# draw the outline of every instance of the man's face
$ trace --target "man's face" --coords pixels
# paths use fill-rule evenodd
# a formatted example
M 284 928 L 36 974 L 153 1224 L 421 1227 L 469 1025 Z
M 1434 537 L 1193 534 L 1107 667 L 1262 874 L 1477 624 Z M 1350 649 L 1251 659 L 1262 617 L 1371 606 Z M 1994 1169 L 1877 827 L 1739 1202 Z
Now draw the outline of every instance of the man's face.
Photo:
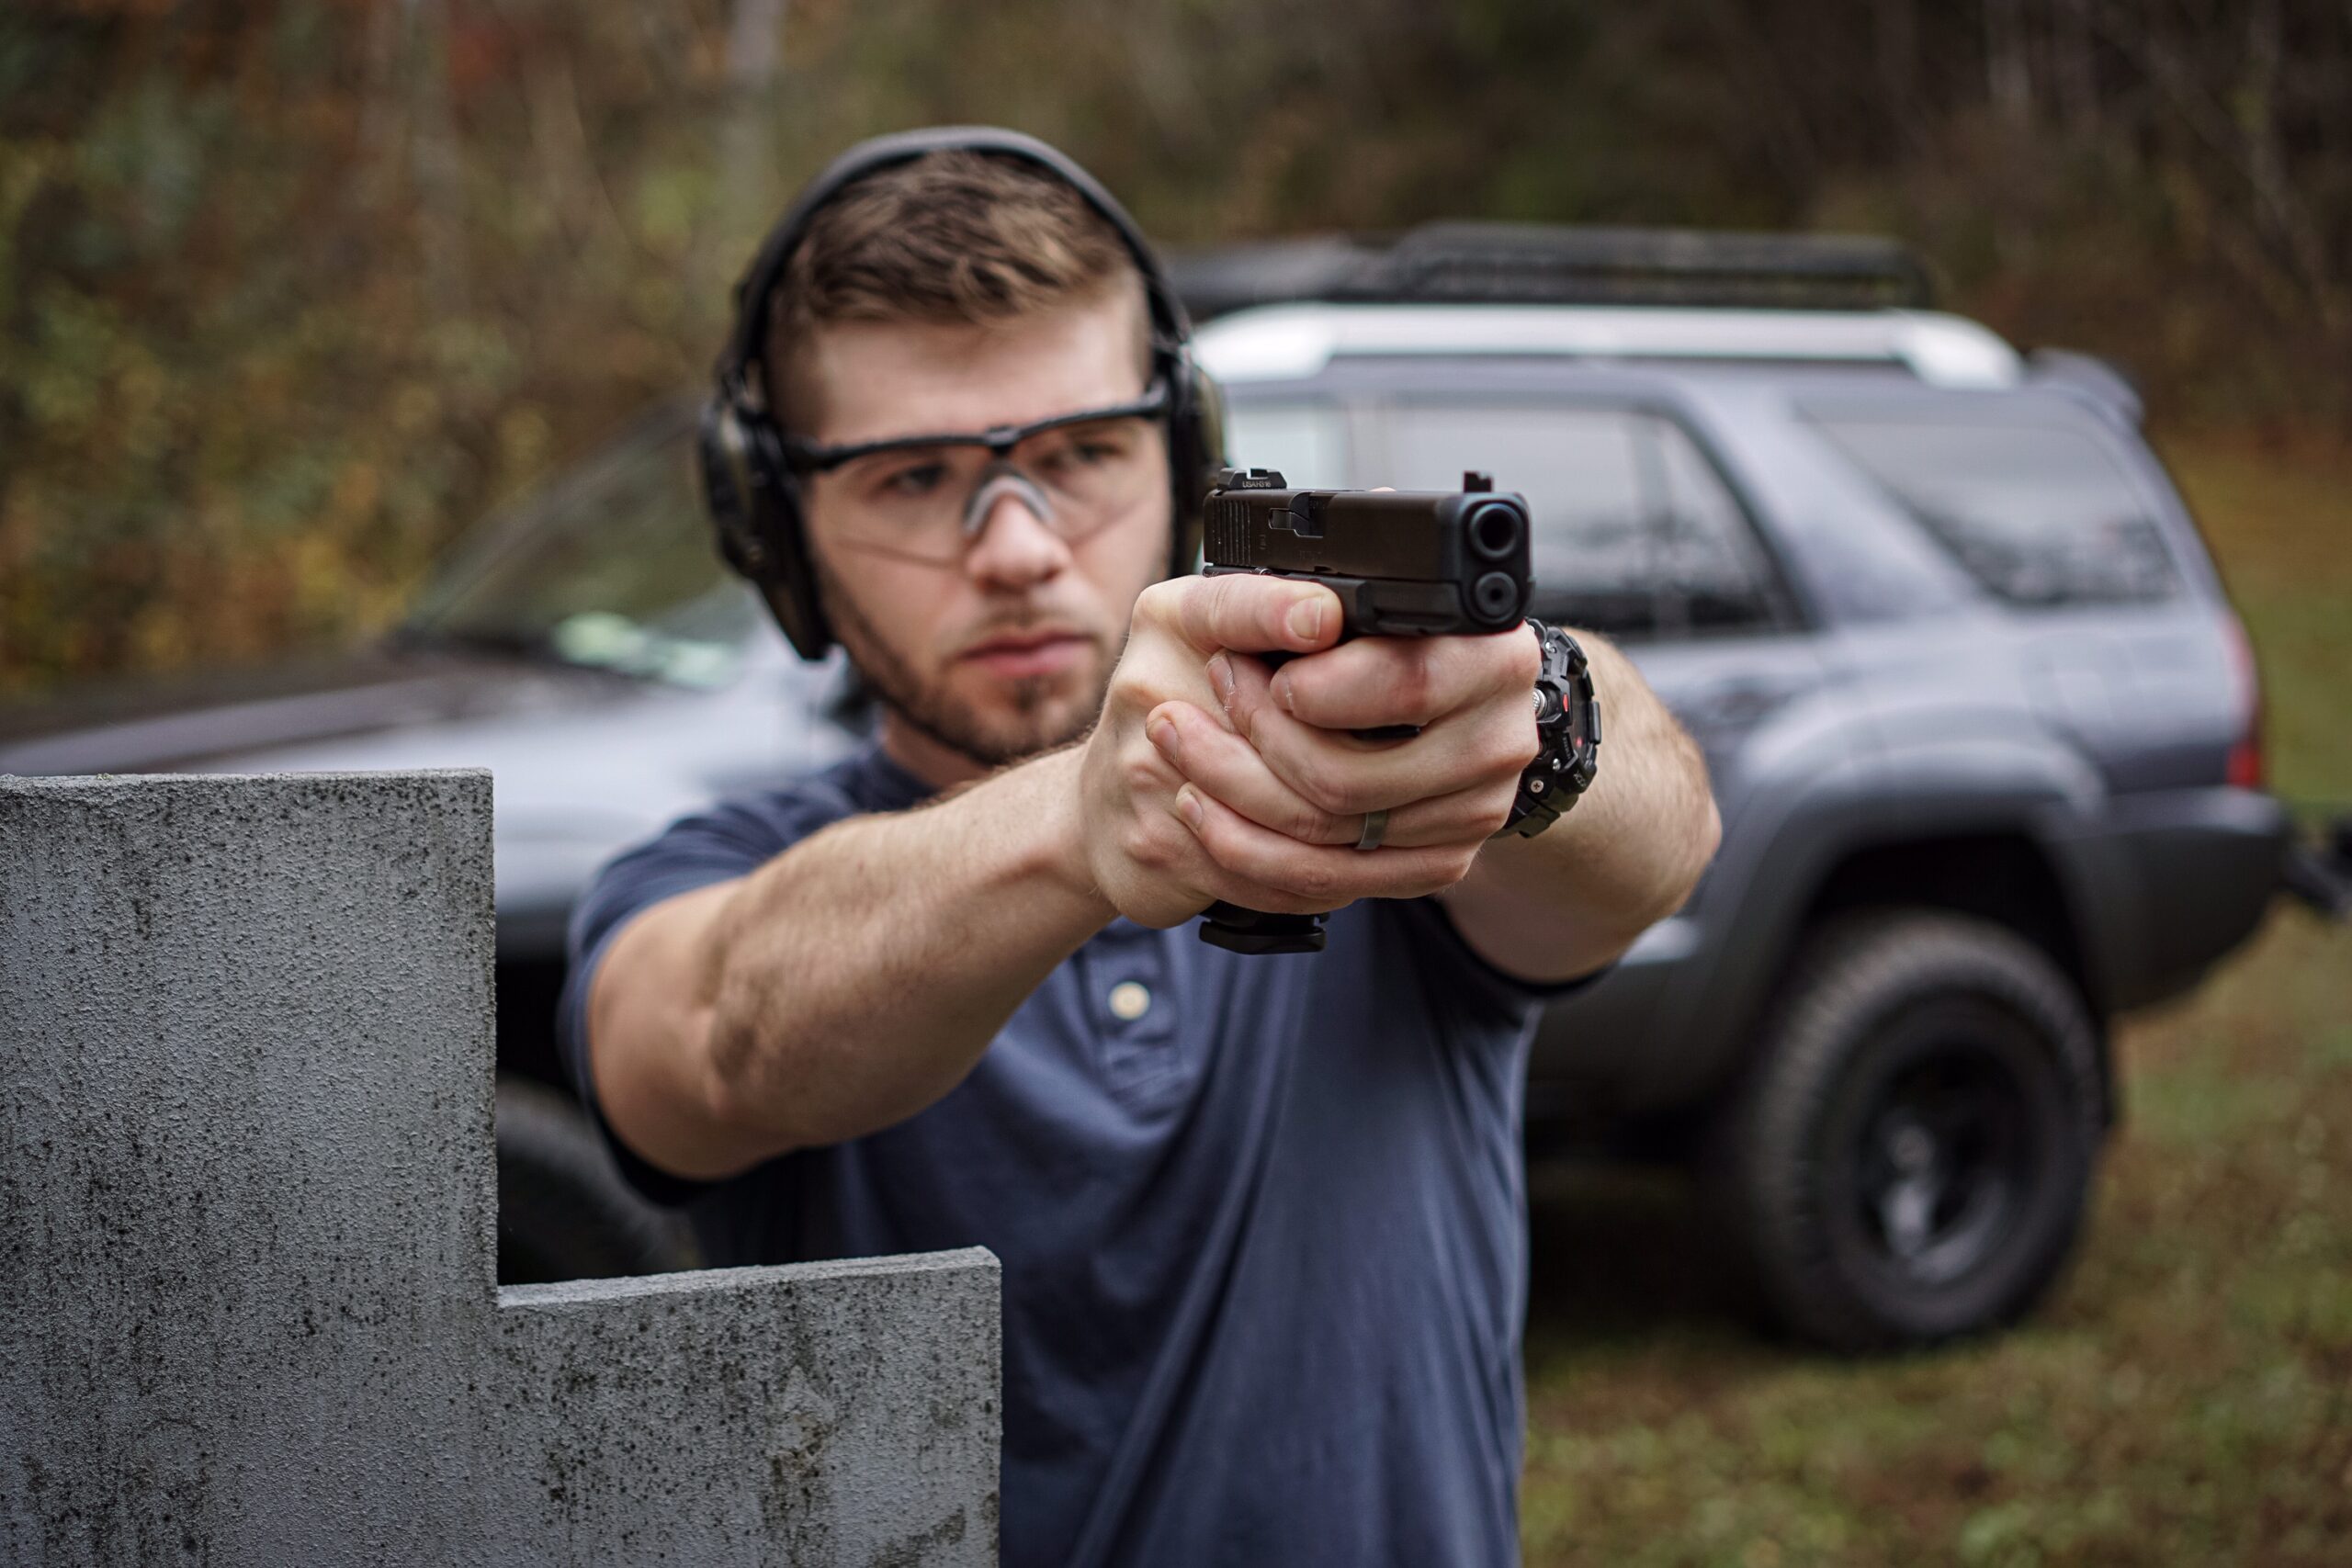
M 1155 421 L 1145 434 L 1154 483 L 1076 539 L 1046 525 L 1018 493 L 1001 493 L 979 517 L 958 561 L 934 564 L 876 549 L 868 525 L 883 485 L 921 483 L 926 476 L 870 464 L 810 476 L 805 508 L 826 612 L 849 655 L 907 734 L 889 736 L 935 774 L 1001 765 L 1077 739 L 1096 718 L 1137 594 L 1165 570 L 1171 522 L 1164 429 Z M 827 446 L 1007 426 L 1133 400 L 1145 388 L 1137 349 L 1137 298 L 1131 288 L 1002 324 L 846 323 L 822 328 L 808 347 L 817 419 L 809 438 Z

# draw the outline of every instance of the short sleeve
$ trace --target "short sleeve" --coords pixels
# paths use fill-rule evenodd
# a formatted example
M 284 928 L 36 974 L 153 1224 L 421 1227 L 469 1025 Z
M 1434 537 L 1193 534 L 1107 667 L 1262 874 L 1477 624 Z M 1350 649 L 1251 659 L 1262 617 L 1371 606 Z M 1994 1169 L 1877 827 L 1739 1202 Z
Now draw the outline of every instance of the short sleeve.
M 1506 1023 L 1521 1022 L 1542 1007 L 1586 988 L 1608 974 L 1613 964 L 1588 975 L 1559 981 L 1538 982 L 1513 976 L 1491 964 L 1469 944 L 1442 906 L 1436 898 L 1419 898 L 1389 905 L 1405 923 L 1432 977 L 1451 984 L 1475 1011 Z
M 658 836 L 618 855 L 599 871 L 574 907 L 568 931 L 568 970 L 556 1020 L 559 1053 L 574 1091 L 594 1120 L 625 1179 L 647 1199 L 668 1207 L 683 1203 L 709 1185 L 674 1177 L 648 1164 L 614 1135 L 603 1114 L 590 1068 L 586 1028 L 586 1002 L 597 969 L 616 935 L 638 914 L 669 898 L 748 874 L 806 837 L 856 810 L 848 797 L 832 789 L 811 789 L 728 803 L 674 821 Z

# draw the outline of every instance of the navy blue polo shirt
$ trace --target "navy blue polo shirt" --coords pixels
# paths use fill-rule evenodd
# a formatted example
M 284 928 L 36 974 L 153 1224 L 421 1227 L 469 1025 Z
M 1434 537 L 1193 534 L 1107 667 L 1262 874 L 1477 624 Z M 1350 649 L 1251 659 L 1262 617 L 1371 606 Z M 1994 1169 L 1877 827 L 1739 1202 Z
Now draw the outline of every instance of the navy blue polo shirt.
M 615 1149 L 648 1196 L 684 1204 L 711 1264 L 789 1262 L 985 1246 L 1002 1262 L 1004 1404 L 1001 1529 L 1006 1564 L 1487 1564 L 1515 1562 L 1526 1256 L 1520 1129 L 1525 1053 L 1544 989 L 1510 980 L 1469 951 L 1434 902 L 1363 902 L 1332 915 L 1323 953 L 1246 958 L 1201 942 L 1192 924 L 1161 932 L 1116 919 L 1048 976 L 955 1090 L 902 1123 L 837 1145 L 797 1151 L 718 1184 L 683 1183 Z M 664 898 L 747 873 L 839 818 L 917 805 L 927 787 L 872 749 L 803 783 L 689 816 L 604 868 L 576 909 L 560 1029 L 571 1072 L 590 1103 L 582 1000 L 611 937 L 632 915 Z

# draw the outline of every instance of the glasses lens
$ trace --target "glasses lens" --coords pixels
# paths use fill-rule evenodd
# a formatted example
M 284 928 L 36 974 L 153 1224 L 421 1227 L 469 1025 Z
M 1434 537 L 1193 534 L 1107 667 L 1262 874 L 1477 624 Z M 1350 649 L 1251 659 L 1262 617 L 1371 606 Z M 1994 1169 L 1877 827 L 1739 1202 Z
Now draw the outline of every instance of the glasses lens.
M 889 450 L 848 463 L 833 477 L 842 502 L 837 512 L 854 542 L 902 557 L 947 564 L 959 559 L 968 541 L 965 526 L 970 500 L 998 465 L 984 444 L 957 442 Z M 1148 418 L 1127 416 L 1042 431 L 1013 446 L 1006 461 L 1046 492 L 1052 515 L 1037 519 L 1067 540 L 1076 541 L 1114 521 L 1150 494 L 1159 451 L 1157 425 Z
M 1066 537 L 1076 538 L 1107 523 L 1131 506 L 1149 489 L 1157 450 L 1155 424 L 1140 417 L 1091 422 L 1040 433 L 1015 447 L 1011 458 L 1056 499 L 1057 525 Z
M 952 562 L 962 553 L 962 511 L 989 457 L 981 446 L 942 445 L 934 446 L 897 449 L 847 465 L 837 475 L 842 498 L 839 512 L 849 534 L 857 543 L 917 558 Z

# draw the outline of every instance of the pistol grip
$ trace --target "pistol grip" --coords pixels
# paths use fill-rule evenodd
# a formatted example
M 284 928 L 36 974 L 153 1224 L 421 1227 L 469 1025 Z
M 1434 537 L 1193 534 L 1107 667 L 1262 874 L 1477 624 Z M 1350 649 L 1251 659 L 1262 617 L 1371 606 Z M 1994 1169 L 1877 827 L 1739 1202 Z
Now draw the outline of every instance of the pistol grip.
M 1239 953 L 1256 955 L 1323 952 L 1327 938 L 1323 916 L 1280 914 L 1250 910 L 1219 899 L 1204 910 L 1200 932 L 1201 940 Z

